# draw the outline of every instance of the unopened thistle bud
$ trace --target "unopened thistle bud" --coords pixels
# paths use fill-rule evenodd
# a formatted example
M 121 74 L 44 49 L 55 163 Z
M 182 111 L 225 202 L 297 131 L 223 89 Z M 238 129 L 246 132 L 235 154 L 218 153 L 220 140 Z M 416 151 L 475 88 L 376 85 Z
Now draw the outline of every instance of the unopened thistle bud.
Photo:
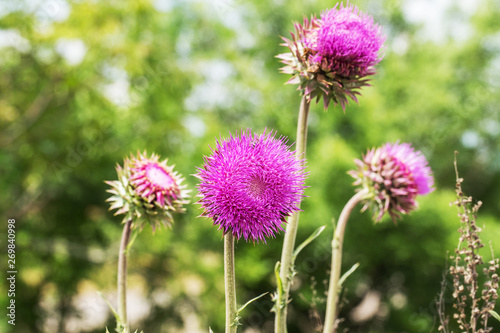
M 148 158 L 145 153 L 138 153 L 137 157 L 133 156 L 125 159 L 123 167 L 117 164 L 118 181 L 105 181 L 112 188 L 107 191 L 113 195 L 107 201 L 111 202 L 110 210 L 117 209 L 114 215 L 125 214 L 123 221 L 132 219 L 134 227 L 143 227 L 145 223 L 149 223 L 154 229 L 161 224 L 168 226 L 173 222 L 172 212 L 184 212 L 183 205 L 188 202 L 188 192 L 182 184 L 183 179 L 173 170 L 173 166 L 168 166 L 166 159 L 160 163 L 159 156 L 154 154 Z

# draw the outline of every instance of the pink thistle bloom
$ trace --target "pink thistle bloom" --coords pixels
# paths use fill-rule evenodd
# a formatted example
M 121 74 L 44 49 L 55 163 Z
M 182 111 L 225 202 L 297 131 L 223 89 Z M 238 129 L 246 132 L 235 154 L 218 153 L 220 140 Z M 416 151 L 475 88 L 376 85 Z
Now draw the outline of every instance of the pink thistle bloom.
M 354 185 L 361 185 L 363 189 L 368 190 L 367 201 L 362 210 L 372 207 L 375 222 L 379 222 L 387 211 L 395 222 L 400 214 L 406 214 L 418 207 L 416 199 L 417 195 L 424 195 L 433 191 L 434 179 L 427 161 L 420 151 L 416 151 L 409 143 L 388 143 L 380 148 L 369 150 L 362 160 L 355 160 L 358 170 L 349 172 L 356 180 Z
M 131 183 L 135 188 L 136 193 L 146 200 L 148 202 L 155 202 L 158 206 L 162 207 L 166 205 L 172 207 L 172 202 L 176 200 L 180 194 L 180 189 L 176 181 L 172 167 L 167 166 L 166 161 L 162 163 L 158 163 L 158 156 L 153 155 L 152 158 L 146 158 L 143 156 L 133 160 L 131 170 Z
M 351 5 L 344 7 L 342 3 L 339 8 L 335 7 L 322 13 L 320 20 L 313 16 L 309 21 L 306 17 L 303 24 L 294 24 L 296 33 L 292 35 L 292 40 L 284 38 L 286 46 L 290 49 L 291 53 L 277 55 L 286 66 L 281 69 L 283 73 L 291 74 L 292 78 L 286 83 L 299 84 L 299 90 L 310 99 L 323 97 L 324 106 L 326 110 L 332 99 L 335 104 L 339 103 L 344 111 L 348 102 L 347 96 L 357 102 L 356 95 L 360 94 L 358 90 L 362 87 L 368 85 L 367 76 L 375 74 L 374 66 L 380 62 L 382 57 L 378 55 L 385 40 L 380 27 L 374 23 L 372 17 L 359 11 L 358 7 Z
M 114 195 L 107 200 L 112 203 L 111 209 L 118 209 L 114 215 L 125 214 L 124 221 L 131 218 L 134 222 L 134 225 L 138 225 L 142 228 L 145 222 L 151 223 L 153 230 L 161 223 L 165 225 L 169 225 L 173 222 L 172 212 L 184 212 L 183 205 L 188 202 L 188 192 L 182 184 L 183 179 L 173 170 L 173 166 L 167 166 L 167 160 L 159 162 L 159 156 L 153 154 L 148 158 L 145 153 L 143 154 L 138 153 L 137 157 L 132 155 L 130 159 L 125 159 L 123 168 L 118 164 L 117 169 L 119 181 L 105 181 L 113 188 L 107 191 Z
M 231 232 L 238 239 L 243 237 L 254 242 L 265 241 L 265 237 L 274 237 L 275 233 L 283 230 L 282 222 L 286 222 L 285 218 L 297 210 L 305 189 L 304 182 L 306 178 L 304 160 L 297 160 L 287 144 L 287 140 L 283 136 L 276 140 L 274 132 L 252 135 L 251 130 L 247 129 L 239 135 L 230 135 L 229 139 L 217 141 L 216 148 L 212 150 L 212 155 L 204 158 L 205 162 L 202 168 L 198 168 L 196 177 L 200 179 L 198 187 L 200 198 L 199 202 L 204 210 L 202 216 L 209 217 L 213 219 L 215 225 L 225 233 Z

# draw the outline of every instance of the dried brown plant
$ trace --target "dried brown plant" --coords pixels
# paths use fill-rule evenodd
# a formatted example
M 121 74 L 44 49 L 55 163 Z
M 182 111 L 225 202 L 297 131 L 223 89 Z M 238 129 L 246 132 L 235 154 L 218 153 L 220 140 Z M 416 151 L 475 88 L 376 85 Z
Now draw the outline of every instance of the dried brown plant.
M 453 288 L 454 310 L 453 317 L 462 333 L 484 333 L 491 332 L 492 328 L 488 326 L 488 320 L 494 308 L 498 297 L 499 277 L 496 271 L 499 267 L 499 260 L 495 258 L 492 251 L 492 259 L 485 264 L 479 251 L 484 245 L 479 236 L 481 229 L 477 224 L 477 213 L 482 203 L 479 201 L 473 205 L 473 198 L 465 195 L 462 189 L 463 178 L 459 177 L 456 159 L 455 156 L 456 190 L 457 200 L 450 204 L 457 207 L 461 225 L 459 229 L 459 240 L 455 255 L 450 257 L 454 264 L 449 267 L 449 272 L 453 280 Z M 439 331 L 449 333 L 448 318 L 444 313 L 444 290 L 446 285 L 445 280 L 442 284 L 442 290 L 437 301 L 438 314 L 440 322 Z M 482 267 L 484 283 L 481 289 L 478 279 Z

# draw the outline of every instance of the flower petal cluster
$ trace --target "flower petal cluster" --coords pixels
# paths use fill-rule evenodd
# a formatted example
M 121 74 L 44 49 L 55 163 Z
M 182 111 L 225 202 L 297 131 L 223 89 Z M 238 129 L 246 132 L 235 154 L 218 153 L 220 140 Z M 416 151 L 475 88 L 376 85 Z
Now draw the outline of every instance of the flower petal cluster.
M 395 222 L 400 214 L 406 214 L 418 207 L 416 199 L 417 195 L 424 195 L 433 191 L 434 179 L 427 161 L 420 151 L 415 151 L 411 144 L 398 142 L 393 144 L 389 143 L 380 148 L 369 150 L 362 160 L 355 160 L 358 169 L 348 173 L 356 179 L 355 184 L 368 191 L 367 200 L 363 208 L 365 211 L 369 206 L 372 210 L 375 222 L 380 222 L 386 211 Z
M 291 52 L 276 56 L 287 66 L 281 68 L 282 73 L 291 74 L 292 78 L 286 83 L 299 84 L 299 90 L 311 100 L 315 98 L 319 101 L 323 96 L 324 108 L 328 108 L 330 101 L 341 105 L 344 111 L 348 102 L 347 96 L 357 102 L 356 95 L 360 94 L 358 90 L 362 87 L 368 85 L 367 76 L 375 74 L 374 66 L 381 61 L 380 50 L 385 40 L 380 27 L 374 23 L 372 16 L 362 13 L 356 6 L 340 4 L 340 7 L 335 7 L 322 13 L 320 20 L 314 16 L 310 19 L 304 18 L 303 24 L 295 23 L 295 34 L 292 33 L 292 39 L 282 38 L 285 42 L 282 46 L 287 46 Z
M 116 168 L 118 176 L 118 181 L 105 181 L 112 188 L 107 191 L 113 195 L 107 201 L 111 202 L 110 210 L 117 209 L 114 215 L 125 214 L 123 222 L 132 218 L 133 225 L 143 227 L 145 223 L 150 223 L 154 231 L 160 223 L 168 227 L 173 221 L 172 212 L 184 212 L 183 205 L 187 203 L 189 195 L 185 185 L 181 185 L 184 179 L 178 173 L 173 170 L 174 166 L 167 166 L 167 159 L 160 162 L 158 155 L 153 154 L 149 158 L 145 153 L 136 155 L 125 159 L 123 168 L 118 164 Z
M 274 133 L 252 134 L 251 130 L 241 131 L 241 135 L 230 135 L 229 139 L 218 140 L 210 156 L 205 157 L 203 167 L 199 168 L 196 176 L 200 181 L 198 188 L 200 198 L 199 202 L 204 210 L 202 216 L 212 218 L 215 225 L 226 234 L 230 232 L 238 239 L 243 237 L 254 242 L 265 241 L 265 237 L 272 237 L 278 232 L 283 229 L 282 224 L 286 217 L 297 211 L 305 188 L 304 183 L 306 177 L 304 160 L 297 160 L 284 137 L 276 138 Z

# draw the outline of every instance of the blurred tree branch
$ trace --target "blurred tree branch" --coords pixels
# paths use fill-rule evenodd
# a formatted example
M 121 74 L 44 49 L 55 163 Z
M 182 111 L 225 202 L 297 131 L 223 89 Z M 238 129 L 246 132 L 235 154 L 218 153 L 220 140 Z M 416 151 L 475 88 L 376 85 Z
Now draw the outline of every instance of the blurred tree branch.
M 14 122 L 3 131 L 0 134 L 0 147 L 4 147 L 10 145 L 15 139 L 19 137 L 27 131 L 39 118 L 47 108 L 52 99 L 53 99 L 54 95 L 51 91 L 51 84 L 46 84 L 41 90 L 38 95 L 24 114 L 22 119 Z

